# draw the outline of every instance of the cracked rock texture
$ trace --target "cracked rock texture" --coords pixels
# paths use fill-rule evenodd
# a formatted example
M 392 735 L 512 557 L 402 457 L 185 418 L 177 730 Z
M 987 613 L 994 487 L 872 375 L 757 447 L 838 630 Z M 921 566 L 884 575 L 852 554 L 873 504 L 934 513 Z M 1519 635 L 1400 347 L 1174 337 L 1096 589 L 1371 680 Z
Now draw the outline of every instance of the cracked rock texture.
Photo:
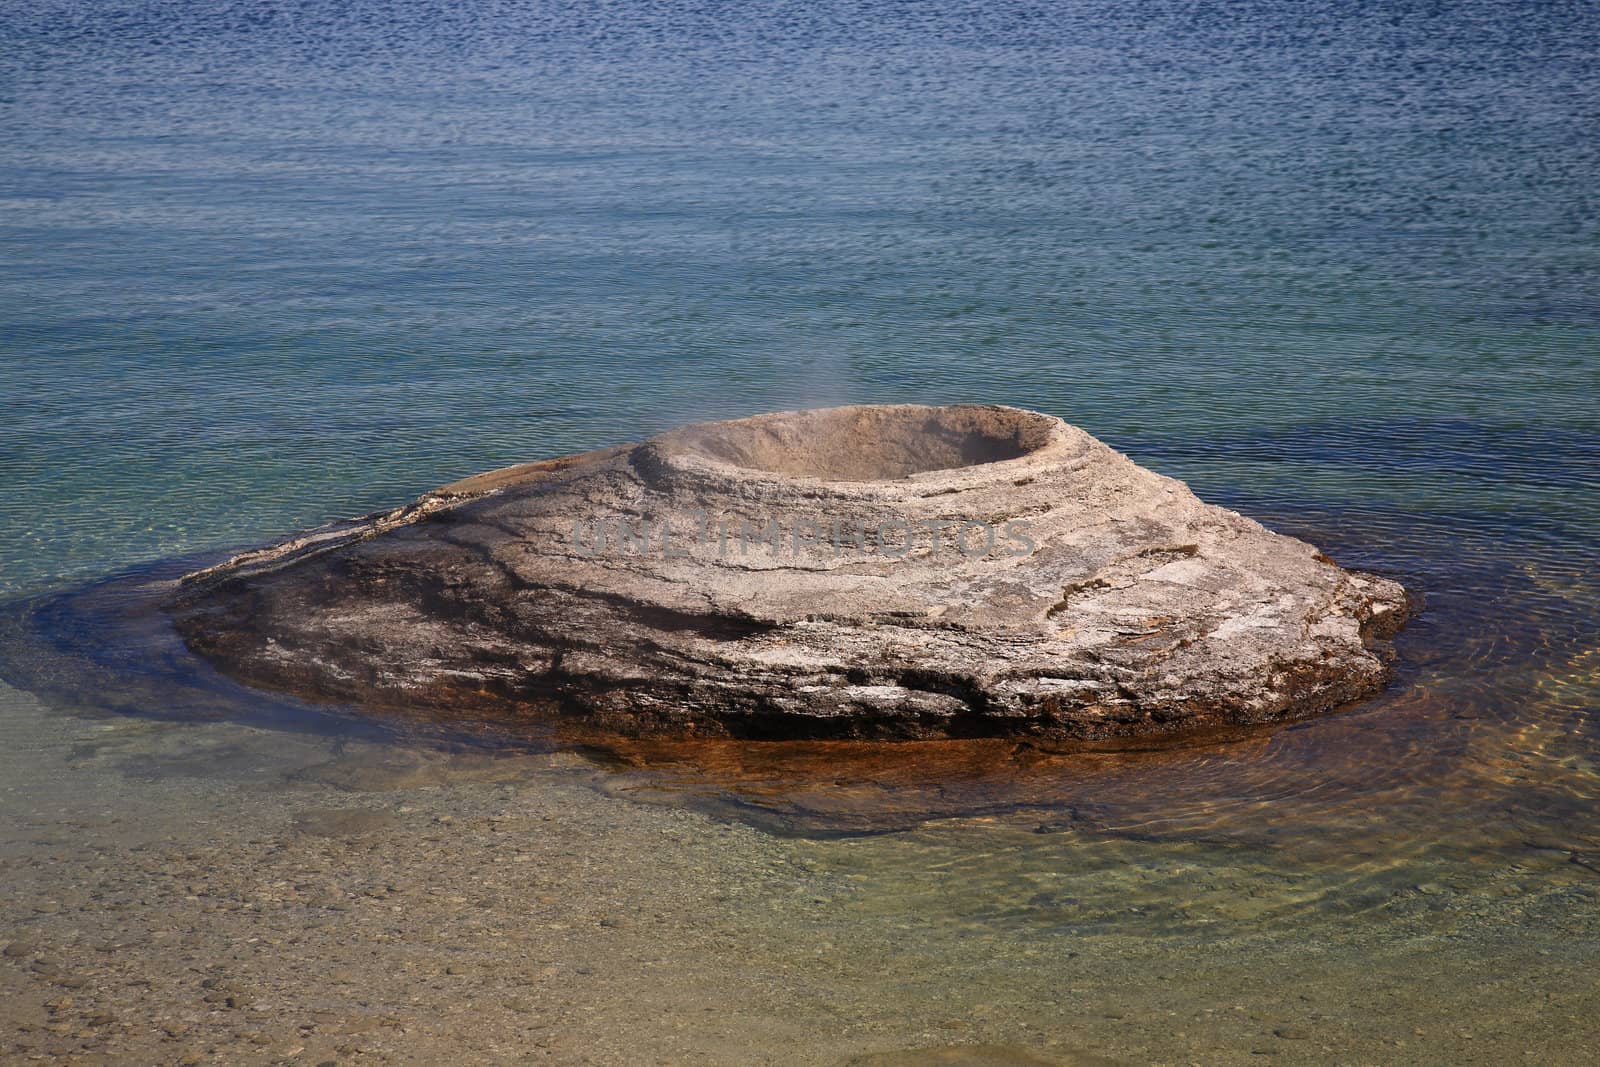
M 189 645 L 236 679 L 313 698 L 450 715 L 570 720 L 625 734 L 783 738 L 921 738 L 1011 735 L 1086 741 L 1147 736 L 1303 717 L 1366 697 L 1389 680 L 1387 639 L 1407 617 L 1407 594 L 1396 582 L 1341 569 L 1312 546 L 1196 498 L 1181 482 L 1147 471 L 1082 431 L 1051 417 L 1008 407 L 894 405 L 789 412 L 677 429 L 642 443 L 508 468 L 444 487 L 405 507 L 250 552 L 184 579 L 168 608 Z

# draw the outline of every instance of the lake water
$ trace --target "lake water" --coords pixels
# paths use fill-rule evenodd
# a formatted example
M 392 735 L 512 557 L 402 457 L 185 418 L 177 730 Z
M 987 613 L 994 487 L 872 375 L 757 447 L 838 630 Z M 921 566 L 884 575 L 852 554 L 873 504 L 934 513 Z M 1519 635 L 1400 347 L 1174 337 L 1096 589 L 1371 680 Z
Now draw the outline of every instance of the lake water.
M 575 776 L 628 857 L 670 826 L 694 826 L 704 866 L 681 886 L 729 887 L 766 862 L 722 949 L 785 977 L 793 1027 L 767 1019 L 730 1038 L 704 1029 L 719 969 L 687 942 L 651 988 L 677 987 L 687 1031 L 634 1018 L 649 1035 L 621 1050 L 574 1014 L 557 1059 L 827 1063 L 897 1048 L 992 1044 L 998 1056 L 1218 1062 L 1577 1062 L 1600 1054 L 1600 577 L 1600 20 L 1584 3 L 1468 3 L 1371 10 L 1332 4 L 700 3 L 40 2 L 0 12 L 0 596 L 15 603 L 399 503 L 435 485 L 493 467 L 635 439 L 688 420 L 846 402 L 1000 402 L 1057 414 L 1198 492 L 1419 590 L 1427 608 L 1401 638 L 1398 685 L 1361 709 L 1275 733 L 1149 757 L 1023 761 L 987 753 L 632 748 L 594 764 L 544 752 L 498 805 L 544 805 Z M 353 740 L 313 715 L 250 714 L 245 696 L 181 684 L 134 632 L 65 611 L 47 624 L 13 606 L 0 657 L 7 889 L 61 893 L 40 841 L 89 812 L 124 811 L 98 862 L 119 870 L 118 836 L 140 818 L 174 840 L 206 820 L 237 824 Z M 465 769 L 458 795 L 446 774 L 352 794 L 365 809 L 470 807 L 484 782 Z M 88 898 L 74 910 L 0 913 L 0 926 L 72 949 L 98 917 Z M 595 962 L 573 1009 L 623 1021 L 643 993 Z M 157 959 L 148 945 L 107 968 L 108 1003 Z M 237 1060 L 257 1054 L 210 1013 L 189 1024 Z M 625 907 L 651 891 L 631 867 L 601 886 Z M 548 896 L 577 899 L 595 887 L 557 864 Z M 19 1030 L 0 1053 L 53 1048 L 59 1033 Z M 772 904 L 804 891 L 826 902 L 803 918 Z M 374 738 L 383 759 L 446 759 Z M 134 1055 L 125 1033 L 84 1054 Z M 414 1031 L 447 1033 L 439 1013 L 416 1015 Z

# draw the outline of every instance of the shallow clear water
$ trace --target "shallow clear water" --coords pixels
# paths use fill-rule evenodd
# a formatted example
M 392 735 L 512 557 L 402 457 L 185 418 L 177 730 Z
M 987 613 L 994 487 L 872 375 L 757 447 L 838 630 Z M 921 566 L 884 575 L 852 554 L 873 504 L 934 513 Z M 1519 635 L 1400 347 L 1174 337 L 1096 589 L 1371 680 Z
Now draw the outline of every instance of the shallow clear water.
M 0 595 L 44 595 L 153 561 L 209 553 L 404 500 L 434 485 L 495 466 L 637 438 L 682 421 L 844 401 L 1003 401 L 1060 415 L 1193 489 L 1421 590 L 1428 608 L 1401 639 L 1401 684 L 1370 706 L 1294 729 L 1148 759 L 895 758 L 875 753 L 633 752 L 596 780 L 610 790 L 807 833 L 894 829 L 891 837 L 807 845 L 862 886 L 840 913 L 874 934 L 914 911 L 925 932 L 903 934 L 952 978 L 915 994 L 960 999 L 959 933 L 974 925 L 1024 943 L 1099 931 L 1199 952 L 1220 926 L 1312 947 L 1354 921 L 1398 943 L 1432 927 L 1468 958 L 1528 924 L 1588 923 L 1600 859 L 1600 584 L 1593 573 L 1600 535 L 1600 23 L 1586 5 L 1470 3 L 1393 11 L 1312 5 L 929 3 L 690 4 L 46 3 L 0 12 L 0 396 Z M 148 715 L 237 712 L 236 695 L 162 689 L 124 647 L 94 676 L 14 639 L 9 660 L 61 715 L 88 703 Z M 1453 885 L 1478 925 L 1461 931 L 1456 911 L 1396 914 L 1392 894 Z M 960 892 L 915 889 L 933 869 L 960 873 Z M 1162 870 L 1234 871 L 1181 889 Z M 1047 968 L 1022 962 L 1015 995 L 1047 982 Z M 34 714 L 7 693 L 15 732 Z M 26 778 L 8 796 L 49 792 Z

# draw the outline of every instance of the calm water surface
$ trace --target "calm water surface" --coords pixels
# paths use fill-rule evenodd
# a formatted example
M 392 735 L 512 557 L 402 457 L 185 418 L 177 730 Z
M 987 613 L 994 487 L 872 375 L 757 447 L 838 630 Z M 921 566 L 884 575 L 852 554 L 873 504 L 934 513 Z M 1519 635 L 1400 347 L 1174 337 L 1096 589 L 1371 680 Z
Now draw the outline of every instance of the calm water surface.
M 1361 710 L 1271 734 L 1148 758 L 730 749 L 617 753 L 606 788 L 665 803 L 705 805 L 783 832 L 895 831 L 815 846 L 861 880 L 860 923 L 918 913 L 937 975 L 940 938 L 983 927 L 1020 941 L 1116 931 L 1184 952 L 1246 928 L 1312 947 L 1352 922 L 1395 940 L 1437 933 L 1470 955 L 1535 923 L 1591 953 L 1600 853 L 1600 17 L 1585 3 L 1466 3 L 1363 10 L 1339 4 L 883 3 L 100 3 L 48 0 L 0 12 L 0 538 L 0 595 L 47 596 L 155 561 L 202 555 L 395 503 L 481 469 L 639 438 L 681 421 L 841 402 L 1001 401 L 1057 414 L 1197 491 L 1420 590 L 1428 608 L 1401 639 L 1401 684 Z M 54 616 L 54 645 L 9 629 L 11 680 L 42 692 L 64 716 L 91 705 L 142 715 L 247 714 L 239 694 L 174 685 L 143 648 L 70 614 Z M 1418 926 L 1415 888 L 1444 885 L 1457 901 Z M 929 889 L 930 870 L 959 880 L 960 889 Z

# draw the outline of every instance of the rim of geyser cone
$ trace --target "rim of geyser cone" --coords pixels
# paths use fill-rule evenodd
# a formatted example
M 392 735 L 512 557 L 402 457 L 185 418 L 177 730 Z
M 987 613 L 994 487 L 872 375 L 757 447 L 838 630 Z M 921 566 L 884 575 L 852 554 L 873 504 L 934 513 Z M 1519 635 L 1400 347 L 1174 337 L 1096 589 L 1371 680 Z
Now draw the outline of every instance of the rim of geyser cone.
M 689 480 L 722 484 L 737 483 L 811 487 L 820 495 L 868 496 L 919 489 L 951 488 L 1016 480 L 1043 466 L 1053 465 L 1083 450 L 1084 435 L 1056 417 L 1005 405 L 964 404 L 940 405 L 854 405 L 785 411 L 676 428 L 642 443 L 633 452 L 634 465 L 653 480 Z M 871 455 L 848 455 L 855 440 L 865 449 L 899 453 L 895 462 L 875 469 Z M 813 455 L 783 454 L 785 449 L 808 449 Z M 912 458 L 923 447 L 923 463 Z

